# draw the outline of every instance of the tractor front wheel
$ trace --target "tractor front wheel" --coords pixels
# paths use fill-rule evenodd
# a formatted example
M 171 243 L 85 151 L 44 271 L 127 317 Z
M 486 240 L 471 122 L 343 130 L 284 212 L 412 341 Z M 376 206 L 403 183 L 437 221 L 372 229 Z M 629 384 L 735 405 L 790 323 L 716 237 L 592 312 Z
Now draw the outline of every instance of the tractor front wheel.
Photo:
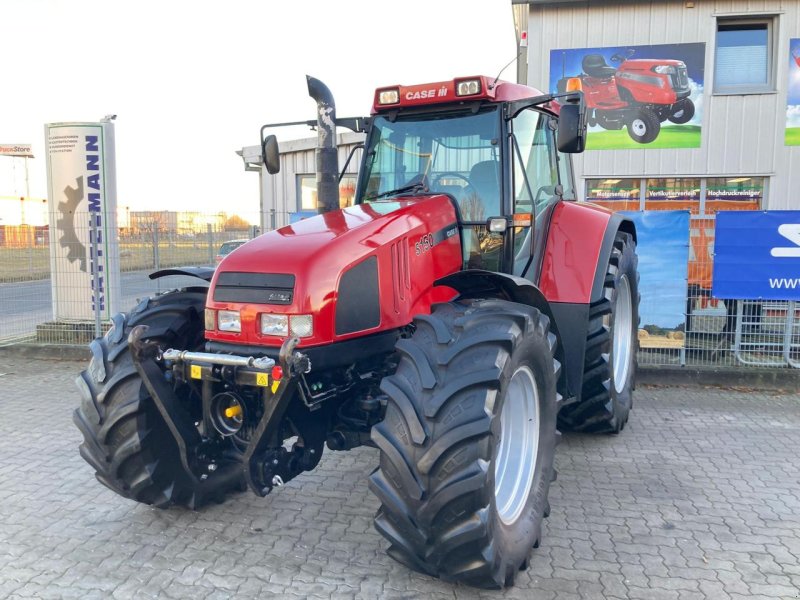
M 647 144 L 652 142 L 658 137 L 661 127 L 660 121 L 656 113 L 649 109 L 642 108 L 635 111 L 627 123 L 627 129 L 630 137 L 636 142 L 642 144 Z
M 673 113 L 668 117 L 670 122 L 677 124 L 684 124 L 689 122 L 695 115 L 695 106 L 691 99 L 687 98 L 674 105 Z
M 76 381 L 82 397 L 81 406 L 74 411 L 73 420 L 85 438 L 80 447 L 80 454 L 94 469 L 98 480 L 110 489 L 123 497 L 161 508 L 177 505 L 197 508 L 210 500 L 221 501 L 228 490 L 242 489 L 243 478 L 222 473 L 222 469 L 210 475 L 202 487 L 193 482 L 183 469 L 177 445 L 156 405 L 148 395 L 128 348 L 128 336 L 132 328 L 138 325 L 146 325 L 148 329 L 143 338 L 160 342 L 161 346 L 192 350 L 202 349 L 204 328 L 203 318 L 206 292 L 202 287 L 169 292 L 143 301 L 130 313 L 119 313 L 113 319 L 113 326 L 104 337 L 93 341 L 91 347 L 93 357 L 88 368 L 81 372 Z M 176 395 L 199 406 L 200 398 L 184 385 L 176 387 Z
M 527 565 L 529 554 L 540 542 L 543 518 L 549 514 L 548 489 L 554 476 L 553 461 L 558 433 L 556 429 L 558 363 L 553 357 L 557 337 L 549 331 L 549 319 L 534 308 L 497 299 L 435 305 L 431 315 L 416 317 L 414 335 L 397 343 L 400 360 L 396 373 L 384 379 L 381 388 L 388 398 L 385 420 L 373 428 L 372 439 L 380 450 L 380 465 L 370 478 L 370 487 L 382 503 L 375 519 L 376 529 L 390 541 L 389 555 L 411 568 L 447 580 L 485 588 L 497 588 L 513 584 L 515 574 Z

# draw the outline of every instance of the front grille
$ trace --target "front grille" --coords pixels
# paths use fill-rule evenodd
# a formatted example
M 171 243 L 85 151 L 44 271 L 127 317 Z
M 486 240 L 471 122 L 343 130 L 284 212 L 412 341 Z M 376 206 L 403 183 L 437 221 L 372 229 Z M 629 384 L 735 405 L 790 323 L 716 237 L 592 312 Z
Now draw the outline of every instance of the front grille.
M 226 272 L 219 275 L 216 282 L 213 295 L 214 301 L 285 305 L 292 304 L 295 282 L 295 276 L 291 274 L 274 274 Z
M 689 83 L 688 72 L 685 67 L 679 67 L 674 75 L 671 76 L 672 80 L 673 88 L 677 91 L 681 91 L 689 89 Z

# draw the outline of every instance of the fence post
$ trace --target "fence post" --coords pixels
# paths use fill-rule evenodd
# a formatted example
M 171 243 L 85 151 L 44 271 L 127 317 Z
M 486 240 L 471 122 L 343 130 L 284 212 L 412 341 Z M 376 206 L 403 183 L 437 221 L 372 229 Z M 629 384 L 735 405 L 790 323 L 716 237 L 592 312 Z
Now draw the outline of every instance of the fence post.
M 98 249 L 99 251 L 98 236 L 97 219 L 93 214 L 91 217 L 91 250 L 93 269 L 92 268 L 93 284 L 93 302 L 95 321 L 95 338 L 102 338 L 101 317 L 101 309 L 99 299 L 99 262 Z
M 213 228 L 211 223 L 207 223 L 208 252 L 208 263 L 213 266 L 214 260 L 213 235 Z

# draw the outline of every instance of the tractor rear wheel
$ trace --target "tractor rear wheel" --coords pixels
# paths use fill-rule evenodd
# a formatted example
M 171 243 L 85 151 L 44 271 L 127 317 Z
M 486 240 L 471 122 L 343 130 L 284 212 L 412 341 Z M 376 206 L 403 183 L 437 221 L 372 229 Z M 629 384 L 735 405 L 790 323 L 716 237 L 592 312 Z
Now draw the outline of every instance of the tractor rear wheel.
M 581 399 L 579 403 L 565 406 L 559 415 L 559 423 L 564 428 L 578 431 L 618 433 L 623 429 L 628 419 L 631 408 L 637 363 L 638 332 L 639 278 L 637 267 L 638 261 L 635 251 L 636 244 L 631 234 L 619 231 L 616 235 L 612 253 L 607 266 L 602 299 L 591 304 L 585 354 Z
M 385 419 L 373 428 L 372 439 L 380 450 L 380 466 L 370 477 L 370 487 L 382 502 L 375 518 L 376 529 L 390 541 L 389 555 L 411 568 L 447 580 L 485 588 L 496 588 L 513 584 L 515 574 L 526 566 L 531 549 L 539 545 L 543 518 L 549 514 L 548 489 L 554 476 L 553 461 L 558 434 L 556 427 L 557 403 L 556 382 L 560 365 L 553 357 L 557 337 L 549 331 L 549 319 L 534 308 L 500 300 L 480 300 L 436 305 L 430 316 L 416 317 L 413 337 L 397 342 L 400 360 L 396 373 L 384 379 L 381 386 L 388 399 Z
M 635 111 L 627 123 L 627 127 L 629 135 L 635 142 L 642 144 L 647 144 L 652 142 L 658 137 L 661 127 L 660 121 L 656 113 L 649 109 L 641 108 Z
M 81 406 L 74 411 L 73 420 L 82 433 L 84 440 L 80 447 L 80 454 L 95 470 L 97 479 L 113 491 L 126 498 L 163 508 L 176 504 L 195 509 L 212 499 L 221 501 L 226 491 L 241 488 L 241 482 L 228 477 L 217 487 L 205 485 L 202 492 L 192 483 L 181 465 L 177 445 L 159 411 L 149 396 L 135 367 L 128 346 L 128 336 L 132 328 L 139 325 L 149 326 L 143 338 L 160 342 L 162 346 L 191 350 L 202 349 L 203 341 L 206 289 L 192 288 L 167 293 L 142 301 L 131 313 L 114 315 L 113 326 L 104 337 L 94 340 L 90 347 L 94 355 L 88 367 L 75 379 L 82 397 Z M 188 399 L 190 392 L 187 387 L 176 389 L 179 397 Z M 195 397 L 196 405 L 200 405 L 200 397 Z

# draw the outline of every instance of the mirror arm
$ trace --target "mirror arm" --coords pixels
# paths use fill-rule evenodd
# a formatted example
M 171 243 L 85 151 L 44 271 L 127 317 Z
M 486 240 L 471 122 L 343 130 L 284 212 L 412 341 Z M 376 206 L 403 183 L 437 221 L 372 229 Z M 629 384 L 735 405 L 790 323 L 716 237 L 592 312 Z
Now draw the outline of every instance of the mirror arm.
M 508 120 L 515 118 L 519 113 L 528 108 L 546 104 L 554 100 L 563 99 L 568 103 L 575 104 L 581 104 L 582 92 L 567 92 L 556 94 L 548 94 L 509 102 L 505 118 Z

